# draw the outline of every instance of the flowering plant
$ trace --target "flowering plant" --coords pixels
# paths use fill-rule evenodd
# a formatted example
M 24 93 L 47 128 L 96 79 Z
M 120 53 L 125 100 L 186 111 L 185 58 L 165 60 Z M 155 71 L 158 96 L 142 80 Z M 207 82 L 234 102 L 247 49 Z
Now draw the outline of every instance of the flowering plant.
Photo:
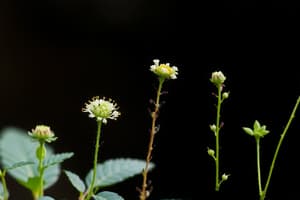
M 156 124 L 160 107 L 160 99 L 163 83 L 168 79 L 176 79 L 178 74 L 178 67 L 170 67 L 169 63 L 163 64 L 159 64 L 159 60 L 155 58 L 154 65 L 150 65 L 150 69 L 158 78 L 159 82 L 154 109 L 151 113 L 152 123 L 151 122 L 150 136 L 147 155 L 145 160 L 141 159 L 125 158 L 110 159 L 102 163 L 98 162 L 98 157 L 100 153 L 100 142 L 102 126 L 107 124 L 109 120 L 117 120 L 121 113 L 117 104 L 111 99 L 94 97 L 84 105 L 82 111 L 88 113 L 89 117 L 95 119 L 97 125 L 97 129 L 94 153 L 93 167 L 87 174 L 84 181 L 75 173 L 69 170 L 63 170 L 70 183 L 78 192 L 78 200 L 123 200 L 122 196 L 114 192 L 103 190 L 104 187 L 110 186 L 123 181 L 135 175 L 142 174 L 143 179 L 140 188 L 138 188 L 140 200 L 145 200 L 150 196 L 151 188 L 148 179 L 148 172 L 154 168 L 154 164 L 151 161 L 154 140 L 154 136 L 158 131 L 158 127 Z M 9 190 L 6 181 L 6 173 L 10 175 L 20 184 L 31 191 L 32 199 L 37 200 L 52 200 L 56 198 L 46 195 L 44 191 L 56 183 L 59 177 L 61 171 L 60 167 L 61 163 L 73 156 L 74 152 L 68 152 L 55 154 L 49 143 L 56 141 L 58 138 L 48 125 L 38 125 L 26 134 L 26 131 L 14 128 L 7 128 L 2 130 L 0 142 L 1 169 L 0 174 L 1 181 L 0 186 L 0 200 L 9 200 Z
M 162 88 L 167 80 L 177 79 L 178 73 L 178 68 L 167 63 L 161 63 L 158 59 L 154 59 L 154 64 L 150 66 L 150 70 L 157 77 L 158 83 L 155 99 L 151 101 L 153 104 L 150 110 L 151 121 L 150 125 L 149 138 L 146 155 L 144 159 L 127 158 L 121 158 L 111 159 L 99 164 L 102 129 L 112 120 L 117 120 L 121 114 L 118 104 L 114 100 L 107 98 L 94 97 L 86 103 L 82 109 L 91 118 L 95 120 L 97 127 L 94 152 L 93 165 L 83 181 L 79 175 L 70 170 L 64 169 L 63 171 L 70 183 L 78 192 L 78 200 L 123 200 L 124 198 L 118 193 L 105 190 L 106 187 L 116 184 L 136 175 L 141 174 L 142 178 L 140 185 L 137 189 L 139 196 L 139 200 L 146 200 L 151 196 L 152 187 L 149 177 L 149 171 L 153 169 L 155 165 L 152 161 L 155 137 L 159 130 L 159 126 L 157 122 L 161 107 Z M 0 142 L 1 169 L 0 172 L 0 200 L 9 200 L 9 187 L 6 182 L 6 173 L 12 177 L 20 184 L 30 191 L 34 200 L 54 200 L 54 197 L 45 194 L 45 190 L 54 185 L 57 181 L 61 172 L 61 163 L 74 156 L 74 152 L 55 153 L 50 144 L 59 138 L 48 125 L 38 125 L 29 132 L 14 128 L 7 128 L 2 130 Z M 221 120 L 222 106 L 225 100 L 229 98 L 229 93 L 225 88 L 226 76 L 220 71 L 216 71 L 211 74 L 210 82 L 215 86 L 217 92 L 213 94 L 216 99 L 216 115 L 215 122 L 208 126 L 215 137 L 215 143 L 213 148 L 207 148 L 208 155 L 213 159 L 215 168 L 215 181 L 214 190 L 218 192 L 224 182 L 230 180 L 231 173 L 221 173 L 220 167 L 221 161 L 220 147 L 221 145 L 220 134 L 224 124 Z M 242 130 L 249 135 L 254 137 L 256 143 L 258 194 L 260 200 L 265 199 L 275 165 L 281 145 L 294 117 L 300 101 L 299 97 L 281 136 L 276 148 L 269 170 L 266 183 L 263 188 L 260 161 L 260 140 L 270 133 L 266 126 L 255 120 L 252 128 L 247 127 L 243 127 Z

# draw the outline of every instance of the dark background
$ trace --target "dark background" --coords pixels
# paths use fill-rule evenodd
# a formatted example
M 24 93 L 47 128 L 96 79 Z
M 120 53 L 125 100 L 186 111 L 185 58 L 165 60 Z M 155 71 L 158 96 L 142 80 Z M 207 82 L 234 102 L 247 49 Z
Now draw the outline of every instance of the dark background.
M 0 128 L 15 126 L 28 130 L 41 123 L 50 125 L 59 138 L 53 145 L 57 152 L 72 151 L 77 155 L 63 163 L 63 168 L 69 169 L 83 177 L 92 166 L 94 138 L 97 124 L 80 111 L 86 101 L 95 95 L 111 97 L 119 103 L 122 116 L 116 121 L 111 121 L 103 129 L 100 162 L 110 158 L 122 157 L 145 158 L 150 120 L 148 113 L 149 99 L 155 97 L 156 78 L 148 69 L 155 57 L 179 68 L 178 80 L 169 81 L 163 86 L 169 93 L 162 97 L 165 102 L 159 120 L 162 129 L 156 137 L 153 161 L 158 166 L 150 175 L 154 188 L 151 199 L 170 197 L 189 199 L 257 199 L 257 191 L 255 147 L 254 139 L 242 132 L 241 126 L 251 126 L 256 118 L 267 126 L 271 133 L 263 139 L 262 155 L 263 185 L 271 159 L 278 140 L 300 91 L 299 76 L 299 7 L 292 1 L 274 1 L 268 4 L 263 4 L 258 1 L 184 1 L 134 0 L 128 1 L 106 0 L 59 0 L 47 1 L 29 0 L 25 1 L 5 0 L 0 2 L 0 111 Z M 267 195 L 269 199 L 295 199 L 299 198 L 298 187 L 298 150 L 299 118 L 296 118 L 283 144 Z M 215 118 L 214 99 L 211 95 L 215 88 L 209 83 L 210 73 L 216 70 L 222 70 L 227 77 L 225 89 L 230 91 L 230 97 L 223 106 L 222 119 L 225 124 L 221 136 L 221 170 L 231 174 L 229 181 L 222 186 L 220 194 L 214 193 L 214 164 L 205 151 L 208 146 L 213 147 L 214 139 L 208 128 Z M 77 193 L 62 174 L 58 183 L 45 192 L 59 199 L 77 199 Z M 141 177 L 138 176 L 108 189 L 119 193 L 127 199 L 139 199 L 135 187 L 141 185 Z M 30 194 L 9 178 L 8 183 L 11 193 L 11 199 L 30 199 Z

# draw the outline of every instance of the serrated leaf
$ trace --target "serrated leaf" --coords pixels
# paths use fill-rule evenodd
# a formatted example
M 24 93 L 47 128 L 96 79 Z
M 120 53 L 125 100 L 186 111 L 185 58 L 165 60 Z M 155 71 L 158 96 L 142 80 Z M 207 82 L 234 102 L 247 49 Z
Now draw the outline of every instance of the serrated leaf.
M 73 152 L 66 152 L 68 153 L 63 153 L 52 155 L 51 155 L 47 158 L 44 160 L 44 168 L 47 168 L 53 165 L 59 164 L 60 163 L 67 159 L 71 158 L 74 154 Z
M 12 127 L 1 130 L 0 136 L 1 134 L 0 143 L 0 151 L 1 163 L 4 168 L 8 168 L 12 166 L 17 162 L 24 162 L 33 161 L 35 164 L 22 166 L 8 171 L 8 173 L 26 188 L 31 189 L 31 183 L 28 183 L 29 179 L 40 176 L 39 175 L 37 170 L 38 166 L 38 162 L 35 156 L 36 149 L 39 144 L 30 137 L 27 132 L 21 129 Z M 53 185 L 58 179 L 60 172 L 60 168 L 58 164 L 53 166 L 49 167 L 44 171 L 44 180 L 45 178 L 44 188 L 46 189 Z M 47 153 L 46 159 L 53 154 L 52 149 L 46 145 Z
M 10 170 L 20 167 L 31 164 L 33 164 L 35 163 L 31 161 L 30 163 L 30 161 L 26 162 L 24 161 L 20 161 L 22 162 L 18 162 L 14 164 L 11 166 L 6 167 L 5 170 L 8 170 L 6 171 Z
M 64 170 L 66 171 L 64 171 L 66 175 L 71 183 L 78 191 L 83 193 L 84 192 L 86 188 L 84 183 L 77 174 L 74 173 L 70 171 Z
M 146 162 L 143 160 L 128 158 L 117 158 L 119 159 L 114 159 L 108 160 L 101 164 L 97 165 L 96 179 L 94 187 L 104 187 L 112 185 L 123 181 L 142 172 L 145 166 Z M 85 178 L 86 184 L 89 188 L 92 178 L 93 170 L 91 169 Z M 154 164 L 150 163 L 149 169 L 150 171 L 153 167 L 154 169 Z
M 49 196 L 44 196 L 42 197 L 41 197 L 37 200 L 55 200 L 55 199 Z
M 116 193 L 107 191 L 102 191 L 104 192 L 101 192 L 96 195 L 94 195 L 95 200 L 123 200 L 125 199 Z

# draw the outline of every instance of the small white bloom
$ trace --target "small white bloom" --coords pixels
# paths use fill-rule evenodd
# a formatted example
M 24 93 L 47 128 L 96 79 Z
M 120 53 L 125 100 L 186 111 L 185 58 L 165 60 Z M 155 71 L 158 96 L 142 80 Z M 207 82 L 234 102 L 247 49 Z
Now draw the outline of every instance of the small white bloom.
M 91 118 L 95 118 L 98 120 L 96 121 L 101 121 L 105 124 L 107 123 L 107 119 L 111 119 L 116 120 L 117 118 L 120 114 L 121 113 L 117 111 L 118 109 L 117 104 L 112 101 L 111 99 L 107 100 L 104 99 L 106 98 L 100 99 L 98 98 L 100 97 L 95 97 L 90 100 L 89 103 L 86 103 L 84 109 L 83 107 L 83 112 L 87 112 Z
M 150 71 L 151 71 L 157 75 L 162 78 L 172 79 L 176 79 L 178 74 L 178 68 L 174 66 L 172 67 L 171 68 L 169 63 L 163 64 L 159 64 L 159 60 L 158 59 L 154 59 L 156 60 L 153 60 L 154 63 L 155 64 L 150 66 Z

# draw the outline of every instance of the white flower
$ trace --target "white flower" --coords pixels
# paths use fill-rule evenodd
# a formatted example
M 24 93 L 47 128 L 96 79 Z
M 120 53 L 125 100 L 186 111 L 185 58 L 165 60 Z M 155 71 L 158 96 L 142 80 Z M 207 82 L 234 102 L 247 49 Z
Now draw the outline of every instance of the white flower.
M 169 63 L 163 64 L 159 64 L 159 60 L 158 59 L 154 59 L 153 61 L 154 63 L 155 64 L 150 66 L 150 71 L 151 71 L 157 75 L 162 78 L 172 79 L 176 79 L 178 74 L 178 68 L 174 66 L 170 67 L 170 65 Z
M 89 113 L 89 117 L 94 118 L 96 118 L 97 121 L 101 121 L 105 124 L 107 123 L 107 119 L 111 119 L 116 120 L 117 118 L 120 114 L 121 113 L 117 111 L 118 108 L 116 103 L 114 103 L 111 99 L 107 100 L 104 99 L 106 98 L 100 99 L 98 98 L 100 97 L 94 97 L 89 101 L 90 102 L 85 104 L 85 108 L 83 108 L 83 112 L 85 112 Z

